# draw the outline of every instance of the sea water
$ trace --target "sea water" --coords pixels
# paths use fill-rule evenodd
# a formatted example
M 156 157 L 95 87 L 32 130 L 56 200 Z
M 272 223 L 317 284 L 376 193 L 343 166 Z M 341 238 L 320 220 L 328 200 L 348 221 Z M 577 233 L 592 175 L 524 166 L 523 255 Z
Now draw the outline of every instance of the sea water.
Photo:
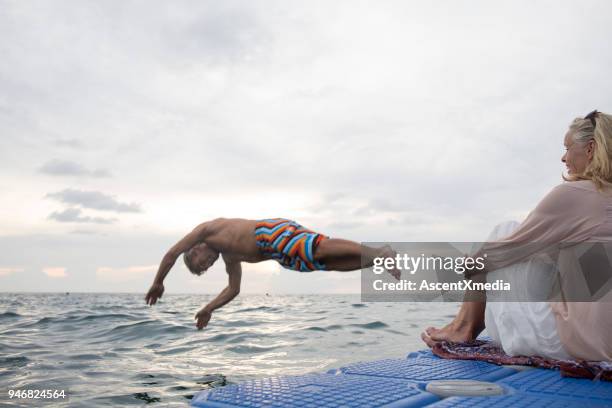
M 0 405 L 11 404 L 17 406 L 44 405 L 45 401 L 9 399 L 9 390 L 46 389 L 65 390 L 66 400 L 53 400 L 52 406 L 141 406 L 147 404 L 163 406 L 186 406 L 196 392 L 249 379 L 267 376 L 321 372 L 353 362 L 389 358 L 403 358 L 408 352 L 424 348 L 419 334 L 428 326 L 442 326 L 450 321 L 459 306 L 454 303 L 361 303 L 359 295 L 242 295 L 214 313 L 208 327 L 201 331 L 195 329 L 193 315 L 211 299 L 212 295 L 165 295 L 160 303 L 152 307 L 146 306 L 142 294 L 0 294 Z

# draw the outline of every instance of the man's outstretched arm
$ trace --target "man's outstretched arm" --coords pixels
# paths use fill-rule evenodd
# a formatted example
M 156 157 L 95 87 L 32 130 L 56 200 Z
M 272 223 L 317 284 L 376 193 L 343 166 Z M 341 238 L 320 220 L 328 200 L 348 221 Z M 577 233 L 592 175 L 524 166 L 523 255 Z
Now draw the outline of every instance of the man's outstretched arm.
M 160 264 L 156 275 L 154 281 L 145 298 L 147 305 L 154 305 L 158 299 L 162 297 L 164 290 L 163 281 L 180 255 L 198 243 L 204 240 L 209 232 L 208 223 L 202 223 L 195 228 L 172 247 L 164 256 Z
M 197 329 L 200 330 L 207 326 L 208 323 L 212 316 L 212 312 L 228 303 L 236 297 L 240 292 L 240 288 L 242 271 L 240 262 L 226 262 L 226 270 L 228 274 L 228 286 L 218 295 L 195 315 Z

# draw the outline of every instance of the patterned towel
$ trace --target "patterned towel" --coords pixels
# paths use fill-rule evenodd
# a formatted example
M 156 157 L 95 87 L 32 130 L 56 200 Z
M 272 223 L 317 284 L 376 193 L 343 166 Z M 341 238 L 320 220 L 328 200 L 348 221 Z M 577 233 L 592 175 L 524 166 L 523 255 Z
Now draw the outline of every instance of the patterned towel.
M 600 362 L 577 360 L 557 360 L 534 356 L 530 357 L 524 356 L 508 356 L 498 345 L 486 340 L 476 340 L 470 342 L 460 343 L 456 343 L 444 341 L 438 342 L 433 346 L 432 351 L 437 356 L 447 359 L 473 360 L 484 361 L 499 365 L 521 365 L 532 366 L 540 368 L 555 369 L 560 370 L 562 376 L 578 378 L 585 378 L 599 380 L 612 381 L 612 362 Z

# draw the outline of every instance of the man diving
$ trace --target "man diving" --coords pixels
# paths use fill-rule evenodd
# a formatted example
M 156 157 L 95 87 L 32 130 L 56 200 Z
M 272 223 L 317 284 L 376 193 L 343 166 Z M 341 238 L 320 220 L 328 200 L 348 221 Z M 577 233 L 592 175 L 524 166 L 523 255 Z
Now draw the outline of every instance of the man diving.
M 242 274 L 241 262 L 255 263 L 274 259 L 283 267 L 301 272 L 311 272 L 316 270 L 335 271 L 351 271 L 372 266 L 375 257 L 393 257 L 396 253 L 388 246 L 378 249 L 367 247 L 353 241 L 329 237 L 305 228 L 294 221 L 281 218 L 257 220 L 219 218 L 199 225 L 177 243 L 164 255 L 153 283 L 145 298 L 148 305 L 154 305 L 164 292 L 163 282 L 178 257 L 182 254 L 185 264 L 192 273 L 198 276 L 207 271 L 221 255 L 225 263 L 228 276 L 228 286 L 195 315 L 197 329 L 202 329 L 208 324 L 213 311 L 225 305 L 239 294 Z M 400 270 L 394 269 L 389 271 L 396 279 L 400 278 Z

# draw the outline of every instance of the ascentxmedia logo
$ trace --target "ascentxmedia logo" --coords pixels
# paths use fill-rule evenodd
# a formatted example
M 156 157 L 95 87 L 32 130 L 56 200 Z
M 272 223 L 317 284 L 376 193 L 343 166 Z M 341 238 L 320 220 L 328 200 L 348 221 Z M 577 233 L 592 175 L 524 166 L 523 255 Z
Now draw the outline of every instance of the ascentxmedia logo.
M 473 300 L 530 302 L 555 301 L 593 302 L 599 301 L 612 291 L 612 242 L 552 243 L 526 243 L 516 244 L 463 242 L 459 243 L 443 242 L 364 242 L 365 254 L 362 258 L 361 293 L 363 301 L 463 301 L 468 296 L 480 296 Z

